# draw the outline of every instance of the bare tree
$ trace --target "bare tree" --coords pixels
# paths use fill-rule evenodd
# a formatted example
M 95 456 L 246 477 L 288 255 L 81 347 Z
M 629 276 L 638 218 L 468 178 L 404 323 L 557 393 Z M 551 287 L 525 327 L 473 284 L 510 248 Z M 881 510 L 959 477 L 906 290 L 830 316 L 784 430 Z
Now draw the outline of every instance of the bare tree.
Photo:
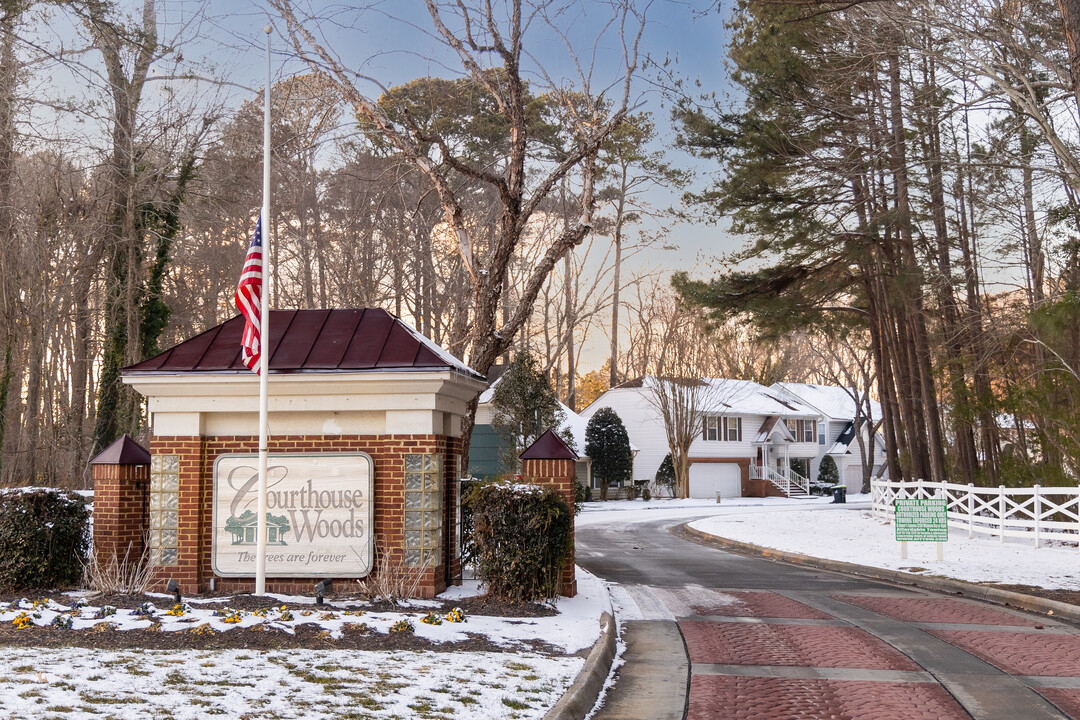
M 638 67 L 638 47 L 645 24 L 644 12 L 626 0 L 605 6 L 614 10 L 603 30 L 617 33 L 622 50 L 622 66 L 612 83 L 599 88 L 594 85 L 594 70 L 572 44 L 563 4 L 514 0 L 506 4 L 426 1 L 433 36 L 459 61 L 462 71 L 491 108 L 502 134 L 495 155 L 482 164 L 475 163 L 439 129 L 422 125 L 408 112 L 391 113 L 361 87 L 364 81 L 386 91 L 379 83 L 346 66 L 336 53 L 322 42 L 318 19 L 301 15 L 292 0 L 270 0 L 270 6 L 280 14 L 293 48 L 313 70 L 331 80 L 355 112 L 429 180 L 439 200 L 445 221 L 470 276 L 472 304 L 467 359 L 482 374 L 507 350 L 532 312 L 537 295 L 557 262 L 588 235 L 593 225 L 595 167 L 600 148 L 632 109 L 632 80 Z M 565 178 L 573 180 L 580 216 L 551 239 L 523 286 L 517 306 L 500 318 L 508 268 L 530 224 Z M 545 30 L 563 42 L 578 76 L 575 83 L 554 77 L 526 50 L 527 32 Z M 541 120 L 560 129 L 565 138 L 560 149 L 541 152 L 546 161 L 534 162 L 540 119 L 535 118 L 529 103 L 537 90 L 544 92 L 550 114 Z M 478 238 L 466 218 L 483 214 L 471 206 L 477 199 L 489 204 L 493 197 L 499 213 L 488 238 Z M 490 191 L 477 194 L 477 186 Z
M 699 314 L 680 303 L 668 304 L 660 318 L 659 337 L 659 352 L 656 358 L 653 374 L 645 377 L 646 392 L 645 396 L 663 422 L 676 478 L 675 493 L 680 498 L 689 497 L 689 450 L 694 440 L 700 436 L 705 414 L 714 410 L 732 386 L 709 381 L 704 371 L 708 363 L 707 343 L 702 342 L 702 325 Z

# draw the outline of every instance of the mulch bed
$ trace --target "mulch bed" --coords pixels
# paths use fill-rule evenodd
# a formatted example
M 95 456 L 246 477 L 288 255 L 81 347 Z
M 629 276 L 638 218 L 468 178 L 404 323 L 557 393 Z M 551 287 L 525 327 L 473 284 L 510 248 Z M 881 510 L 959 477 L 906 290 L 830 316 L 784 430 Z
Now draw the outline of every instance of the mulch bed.
M 179 630 L 161 631 L 157 625 L 149 629 L 119 630 L 105 620 L 89 629 L 63 629 L 35 626 L 19 630 L 8 623 L 0 623 L 0 646 L 27 647 L 78 647 L 108 650 L 139 649 L 164 650 L 190 649 L 205 650 L 236 649 L 264 650 L 289 648 L 391 651 L 398 650 L 445 652 L 520 652 L 523 645 L 543 654 L 558 655 L 563 652 L 543 642 L 519 643 L 514 649 L 496 645 L 483 635 L 469 634 L 467 625 L 461 628 L 469 637 L 464 641 L 435 643 L 408 632 L 383 633 L 371 631 L 358 623 L 344 625 L 341 638 L 334 638 L 316 623 L 313 615 L 309 623 L 299 613 L 304 610 L 333 611 L 360 609 L 372 613 L 398 612 L 416 616 L 415 621 L 430 610 L 443 615 L 458 606 L 469 616 L 494 616 L 518 618 L 542 617 L 557 614 L 553 608 L 533 603 L 509 603 L 483 597 L 474 597 L 428 606 L 403 608 L 388 602 L 366 603 L 358 599 L 353 603 L 319 606 L 313 603 L 286 603 L 297 619 L 292 634 L 271 626 L 239 627 L 212 633 Z M 244 594 L 220 595 L 221 603 L 192 603 L 192 608 L 213 609 L 226 606 L 247 611 L 280 607 L 284 603 L 272 597 Z M 98 595 L 86 599 L 93 606 L 113 605 L 119 609 L 133 609 L 146 602 L 151 602 L 162 611 L 174 604 L 170 598 L 135 595 Z M 69 605 L 73 598 L 54 591 L 0 595 L 0 601 L 17 601 L 23 598 L 36 599 L 50 597 L 62 604 Z M 207 595 L 183 599 L 205 600 L 215 596 Z M 192 629 L 200 623 L 192 618 Z

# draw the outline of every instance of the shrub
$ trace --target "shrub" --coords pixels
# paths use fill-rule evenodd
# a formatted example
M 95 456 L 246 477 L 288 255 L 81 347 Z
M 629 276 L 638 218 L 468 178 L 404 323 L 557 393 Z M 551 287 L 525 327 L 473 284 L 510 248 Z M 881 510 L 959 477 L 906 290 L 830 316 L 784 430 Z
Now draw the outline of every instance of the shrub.
M 580 514 L 582 504 L 586 502 L 592 502 L 592 497 L 591 488 L 587 485 L 579 480 L 575 479 L 575 515 Z
M 52 489 L 26 492 L 10 491 L 0 493 L 0 590 L 5 591 L 40 588 L 52 588 L 74 585 L 79 581 L 89 550 L 88 526 L 89 512 L 84 499 L 72 493 Z
M 669 453 L 665 457 L 658 469 L 655 476 L 655 482 L 657 486 L 658 495 L 661 489 L 665 489 L 673 498 L 676 479 L 671 453 Z
M 600 409 L 590 418 L 586 428 L 586 440 L 585 453 L 592 461 L 593 474 L 601 481 L 602 499 L 607 500 L 606 488 L 609 484 L 626 485 L 631 481 L 633 466 L 633 456 L 627 432 L 621 419 L 613 409 L 605 407 Z
M 475 487 L 467 498 L 472 521 L 471 538 L 477 575 L 485 584 L 490 595 L 514 601 L 555 600 L 558 595 L 563 562 L 571 546 L 572 514 L 565 501 L 555 490 L 531 484 L 502 482 Z
M 825 455 L 820 462 L 817 483 L 822 488 L 827 488 L 839 484 L 839 473 L 838 468 L 833 458 L 829 455 Z

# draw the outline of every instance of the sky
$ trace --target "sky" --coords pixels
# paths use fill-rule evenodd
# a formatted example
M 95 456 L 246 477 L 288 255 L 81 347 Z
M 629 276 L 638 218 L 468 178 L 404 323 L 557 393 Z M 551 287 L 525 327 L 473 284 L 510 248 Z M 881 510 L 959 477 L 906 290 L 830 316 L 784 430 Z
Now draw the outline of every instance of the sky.
M 280 33 L 285 29 L 280 19 L 269 13 L 267 2 L 258 0 L 158 0 L 158 27 L 162 41 L 179 48 L 184 58 L 180 70 L 224 82 L 167 80 L 173 69 L 163 64 L 153 67 L 143 107 L 183 91 L 191 106 L 221 102 L 225 108 L 235 108 L 258 92 L 265 80 L 265 25 L 273 24 L 271 72 L 274 82 L 309 71 Z M 423 1 L 371 0 L 367 3 L 296 1 L 298 13 L 309 12 L 320 20 L 310 26 L 347 68 L 371 78 L 363 89 L 375 98 L 385 88 L 428 75 L 450 77 L 460 74 L 457 58 L 436 39 Z M 724 93 L 727 86 L 724 59 L 726 52 L 725 8 L 702 1 L 653 0 L 647 6 L 640 56 L 658 64 L 669 60 L 668 69 L 689 84 L 700 83 L 701 92 Z M 601 0 L 570 0 L 551 4 L 564 9 L 556 22 L 577 54 L 577 66 L 595 65 L 590 79 L 594 88 L 611 84 L 622 68 L 622 47 L 617 25 L 610 24 L 612 4 Z M 740 242 L 716 226 L 692 221 L 672 225 L 666 238 L 630 257 L 626 270 L 649 269 L 665 277 L 675 268 L 707 275 L 713 259 L 738 248 Z M 670 147 L 674 137 L 669 107 L 656 80 L 659 71 L 649 67 L 638 71 L 631 95 L 641 111 L 650 113 L 659 133 L 656 149 L 667 148 L 671 163 L 697 172 L 694 188 L 708 184 L 712 167 Z M 524 71 L 538 89 L 546 83 L 541 68 L 557 83 L 576 81 L 578 73 L 559 34 L 536 18 L 526 32 Z M 85 66 L 64 66 L 36 80 L 45 94 L 88 101 L 104 112 L 97 89 L 104 85 L 98 53 L 84 53 Z M 83 41 L 69 13 L 50 11 L 43 44 L 77 53 Z M 106 124 L 90 119 L 50 135 L 68 137 L 73 152 L 105 142 L 93 136 Z M 593 330 L 581 364 L 582 372 L 601 366 L 607 354 L 605 333 Z M 648 200 L 659 209 L 680 204 L 679 192 L 654 191 Z M 117 0 L 132 15 L 142 7 L 138 0 Z
M 428 75 L 449 77 L 459 72 L 456 60 L 431 36 L 431 24 L 422 2 L 375 2 L 358 11 L 339 3 L 303 3 L 301 7 L 318 8 L 320 37 L 351 69 L 359 70 L 386 87 Z M 648 7 L 646 26 L 642 36 L 642 54 L 657 62 L 670 58 L 674 72 L 689 82 L 700 81 L 702 91 L 722 93 L 726 90 L 724 7 L 718 11 L 714 3 L 656 0 Z M 238 84 L 253 88 L 262 86 L 264 28 L 268 17 L 265 3 L 252 0 L 215 0 L 210 7 L 196 51 L 215 58 L 218 68 Z M 653 268 L 704 269 L 708 259 L 736 249 L 739 242 L 715 226 L 692 222 L 674 227 L 666 244 L 677 246 L 678 250 L 649 249 L 634 259 Z M 621 61 L 621 48 L 614 28 L 602 32 L 604 2 L 568 3 L 570 11 L 559 23 L 572 29 L 570 39 L 584 64 L 598 34 L 596 85 L 602 85 Z M 526 37 L 527 64 L 541 63 L 556 81 L 575 78 L 575 70 L 560 39 L 535 20 Z M 670 122 L 670 109 L 655 82 L 656 69 L 639 73 L 634 92 L 643 110 L 651 113 L 665 144 L 670 145 L 675 134 Z M 307 71 L 278 33 L 274 33 L 272 70 L 276 80 Z M 670 159 L 680 166 L 692 168 L 697 172 L 696 186 L 701 187 L 711 169 L 678 150 L 670 150 Z M 651 199 L 657 207 L 678 204 L 678 194 L 658 194 Z M 174 14 L 177 24 L 193 3 L 180 1 Z M 534 68 L 528 68 L 538 85 L 543 83 Z M 378 87 L 369 83 L 371 94 L 377 95 Z M 411 8 L 404 18 L 402 8 Z M 270 20 L 280 29 L 280 20 Z

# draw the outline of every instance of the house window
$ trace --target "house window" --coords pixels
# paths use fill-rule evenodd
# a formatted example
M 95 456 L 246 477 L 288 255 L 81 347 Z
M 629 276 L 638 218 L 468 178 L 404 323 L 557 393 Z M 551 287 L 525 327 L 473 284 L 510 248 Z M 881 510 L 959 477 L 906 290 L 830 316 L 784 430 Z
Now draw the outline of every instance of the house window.
M 148 547 L 151 558 L 151 566 L 174 566 L 178 564 L 178 472 L 179 455 L 156 455 L 151 458 L 149 502 L 149 524 Z
M 802 442 L 813 443 L 816 432 L 816 420 L 803 420 L 803 433 Z
M 799 436 L 798 433 L 798 424 L 800 421 L 788 418 L 786 421 L 787 428 L 790 434 L 797 440 Z
M 742 442 L 742 425 L 740 417 L 725 417 L 725 436 L 727 441 L 732 442 Z
M 433 454 L 406 454 L 405 459 L 405 507 L 404 562 L 407 567 L 435 567 L 440 563 L 443 524 L 441 456 Z
M 703 420 L 703 440 L 712 441 L 721 440 L 722 438 L 720 429 L 722 418 L 714 416 L 706 416 Z
M 823 446 L 826 444 L 825 423 L 820 423 L 818 426 L 818 443 Z

